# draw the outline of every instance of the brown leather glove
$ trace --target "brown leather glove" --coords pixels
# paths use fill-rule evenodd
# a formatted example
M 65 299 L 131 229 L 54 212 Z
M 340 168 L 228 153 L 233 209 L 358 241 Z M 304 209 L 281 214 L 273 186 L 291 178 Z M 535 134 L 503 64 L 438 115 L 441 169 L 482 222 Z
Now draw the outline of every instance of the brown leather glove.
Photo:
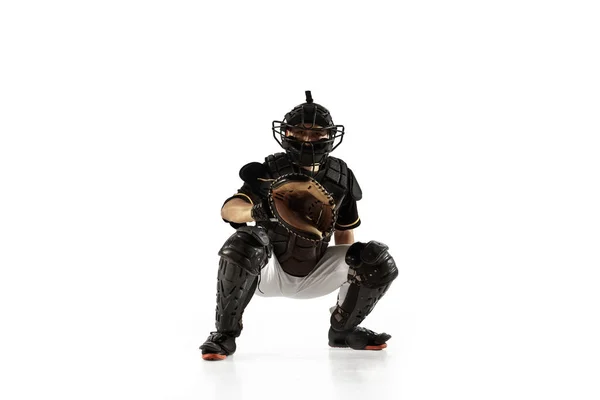
M 281 176 L 272 183 L 268 199 L 271 211 L 275 218 L 287 229 L 291 232 L 306 239 L 320 241 L 332 234 L 337 216 L 336 206 L 332 196 L 323 186 L 311 177 L 296 173 Z

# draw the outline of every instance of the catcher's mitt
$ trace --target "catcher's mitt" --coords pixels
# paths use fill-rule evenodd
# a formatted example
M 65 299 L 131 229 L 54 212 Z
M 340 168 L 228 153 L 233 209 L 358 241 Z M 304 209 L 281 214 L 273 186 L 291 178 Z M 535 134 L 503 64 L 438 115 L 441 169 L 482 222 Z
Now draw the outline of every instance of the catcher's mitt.
M 306 239 L 314 241 L 321 241 L 333 232 L 337 212 L 334 200 L 330 193 L 319 183 L 311 177 L 296 173 L 281 176 L 272 183 L 269 195 L 269 203 L 272 213 L 283 226 L 293 233 Z

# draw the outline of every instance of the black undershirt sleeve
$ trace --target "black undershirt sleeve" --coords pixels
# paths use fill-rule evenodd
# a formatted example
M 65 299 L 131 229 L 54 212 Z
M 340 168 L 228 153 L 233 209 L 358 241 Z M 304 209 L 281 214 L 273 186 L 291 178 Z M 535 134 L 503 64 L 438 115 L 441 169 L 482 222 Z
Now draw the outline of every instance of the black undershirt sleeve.
M 338 218 L 336 222 L 335 229 L 340 231 L 353 229 L 359 226 L 361 222 L 360 219 L 357 208 L 357 202 L 349 195 L 347 195 L 344 200 L 343 200 L 339 210 Z

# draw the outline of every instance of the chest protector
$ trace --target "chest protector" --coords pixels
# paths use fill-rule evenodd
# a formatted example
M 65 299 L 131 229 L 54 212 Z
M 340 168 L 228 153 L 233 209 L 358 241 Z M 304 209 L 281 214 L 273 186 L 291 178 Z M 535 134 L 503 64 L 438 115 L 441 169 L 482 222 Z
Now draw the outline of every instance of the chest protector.
M 299 276 L 306 276 L 312 271 L 327 249 L 331 236 L 319 242 L 308 241 L 289 232 L 282 226 L 276 222 L 266 221 L 258 224 L 266 228 L 270 241 L 273 246 L 273 251 L 283 270 L 290 275 Z M 333 196 L 337 207 L 341 206 L 343 199 L 348 195 L 350 185 L 348 168 L 344 161 L 330 156 L 325 163 L 313 177 Z M 271 178 L 276 179 L 281 176 L 289 173 L 300 172 L 308 175 L 312 173 L 292 164 L 285 152 L 267 156 L 264 163 Z

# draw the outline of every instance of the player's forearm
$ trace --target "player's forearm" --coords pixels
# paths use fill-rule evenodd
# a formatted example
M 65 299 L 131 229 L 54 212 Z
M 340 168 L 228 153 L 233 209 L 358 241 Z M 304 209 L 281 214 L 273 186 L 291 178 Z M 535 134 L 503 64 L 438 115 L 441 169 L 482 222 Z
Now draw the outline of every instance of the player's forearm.
M 252 205 L 243 200 L 238 198 L 234 198 L 226 203 L 221 210 L 221 214 L 222 218 L 228 221 L 236 223 L 245 223 L 254 221 L 251 215 Z
M 349 244 L 353 244 L 354 242 L 354 236 L 353 231 L 351 228 L 350 230 L 340 231 L 335 231 L 334 234 L 335 245 Z

